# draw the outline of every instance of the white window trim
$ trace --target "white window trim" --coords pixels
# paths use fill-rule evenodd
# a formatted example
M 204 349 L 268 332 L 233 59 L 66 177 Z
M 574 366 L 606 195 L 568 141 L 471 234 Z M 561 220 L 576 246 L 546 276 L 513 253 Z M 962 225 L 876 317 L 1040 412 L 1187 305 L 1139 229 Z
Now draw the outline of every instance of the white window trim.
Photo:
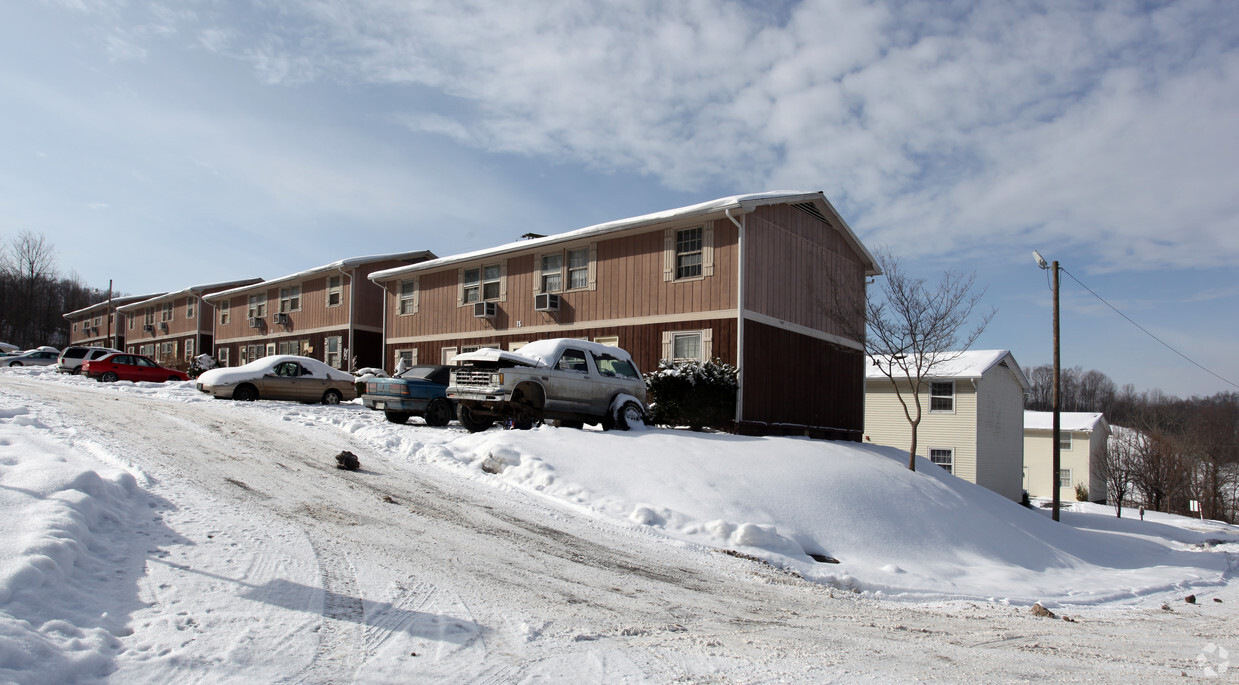
M 1060 452 L 1065 451 L 1071 451 L 1072 447 L 1073 437 L 1071 431 L 1063 430 L 1060 426 L 1059 436 Z M 1053 434 L 1051 431 L 1051 440 L 1053 440 Z
M 562 287 L 557 292 L 565 293 L 574 292 L 597 291 L 597 243 L 589 243 L 572 246 L 568 246 L 557 252 L 542 252 L 534 255 L 535 263 L 534 294 L 541 294 L 545 292 L 542 287 L 542 277 L 545 272 L 541 269 L 543 256 L 554 254 L 561 254 L 560 282 Z M 585 286 L 576 288 L 569 287 L 571 283 L 570 252 L 587 249 L 587 282 Z
M 279 288 L 279 293 L 278 308 L 280 313 L 300 312 L 302 308 L 302 289 L 300 284 L 297 284 Z M 285 310 L 285 302 L 296 299 L 296 307 L 290 307 Z M 295 293 L 291 292 L 295 290 Z
M 396 311 L 398 316 L 409 316 L 418 313 L 420 302 L 420 284 L 417 278 L 405 279 L 398 282 L 396 297 L 397 301 L 397 306 Z M 410 311 L 404 312 L 404 303 L 406 299 L 403 293 L 403 287 L 405 283 L 412 283 L 412 292 L 409 298 L 410 302 Z
M 186 307 L 186 319 L 190 320 L 195 318 L 197 309 L 196 304 L 196 298 L 192 295 L 187 298 Z
M 217 361 L 220 366 L 227 367 L 229 366 L 229 348 L 225 347 L 221 347 L 217 349 Z
M 950 459 L 950 469 L 944 469 L 953 474 L 954 472 L 954 466 L 955 448 L 935 447 L 929 447 L 926 453 L 928 459 L 933 460 L 933 452 L 948 452 Z M 933 462 L 940 467 L 943 465 L 936 462 Z
M 343 275 L 328 275 L 325 280 L 325 307 L 332 308 L 342 306 L 344 300 L 343 295 Z M 333 292 L 338 292 L 340 301 L 335 304 L 331 304 L 331 296 Z M 333 288 L 331 282 L 333 278 L 339 279 L 340 285 Z
M 1060 488 L 1074 488 L 1074 481 L 1072 475 L 1072 468 L 1060 468 L 1059 471 L 1058 483 Z M 1063 473 L 1067 476 L 1068 485 L 1063 485 Z
M 701 226 L 691 226 L 666 229 L 664 233 L 664 281 L 671 282 L 691 282 L 713 276 L 714 272 L 714 231 L 712 222 Z M 676 279 L 677 235 L 678 231 L 691 230 L 695 228 L 702 228 L 702 274 L 697 276 Z
M 929 386 L 929 407 L 931 413 L 944 414 L 955 414 L 957 405 L 957 384 L 953 381 L 930 381 Z M 949 384 L 951 387 L 951 409 L 933 409 L 933 401 L 935 397 L 947 397 L 944 395 L 934 395 L 932 387 L 936 384 Z
M 662 359 L 674 361 L 674 341 L 677 336 L 694 335 L 700 336 L 701 361 L 707 361 L 713 358 L 712 343 L 712 329 L 664 331 L 662 335 Z
M 230 302 L 229 300 L 220 301 L 219 310 L 219 325 L 229 325 L 231 321 Z
M 419 348 L 399 348 L 394 350 L 394 358 L 397 365 L 402 355 L 406 352 L 410 354 L 410 359 L 409 366 L 418 365 L 418 354 Z
M 601 337 L 595 337 L 592 341 L 596 343 L 615 347 L 619 347 L 619 336 L 603 336 Z
M 268 307 L 268 297 L 266 293 L 259 295 L 252 295 L 247 297 L 246 319 L 257 318 L 263 318 L 266 316 Z
M 458 354 L 458 347 L 441 347 L 440 365 L 448 365 L 452 364 L 451 359 Z
M 498 262 L 482 263 L 458 269 L 458 307 L 468 306 L 476 302 L 507 302 L 507 260 L 501 260 Z M 484 298 L 486 281 L 485 271 L 488 266 L 492 267 L 498 265 L 500 274 L 498 278 L 499 294 L 494 298 Z M 478 293 L 478 299 L 470 302 L 465 302 L 465 272 L 474 269 L 478 269 L 478 279 L 477 283 Z

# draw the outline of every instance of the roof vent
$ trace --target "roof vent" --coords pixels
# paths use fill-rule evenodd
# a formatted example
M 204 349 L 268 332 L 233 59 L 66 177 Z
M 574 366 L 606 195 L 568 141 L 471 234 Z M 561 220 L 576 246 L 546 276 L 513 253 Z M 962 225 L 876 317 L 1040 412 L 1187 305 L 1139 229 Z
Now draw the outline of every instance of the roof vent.
M 815 204 L 811 202 L 806 202 L 802 203 L 796 203 L 791 206 L 829 225 L 831 224 L 824 215 L 819 210 Z

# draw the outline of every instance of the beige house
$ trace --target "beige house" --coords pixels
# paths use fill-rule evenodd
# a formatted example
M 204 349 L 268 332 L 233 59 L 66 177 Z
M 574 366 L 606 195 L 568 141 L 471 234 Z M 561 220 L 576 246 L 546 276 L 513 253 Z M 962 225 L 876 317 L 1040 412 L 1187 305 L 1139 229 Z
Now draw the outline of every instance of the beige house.
M 1112 429 L 1101 413 L 1060 412 L 1060 469 L 1057 480 L 1062 501 L 1077 501 L 1076 485 L 1081 484 L 1088 488 L 1088 501 L 1105 503 L 1107 496 L 1107 488 L 1099 463 Z M 1024 415 L 1024 487 L 1031 497 L 1053 498 L 1052 460 L 1053 442 L 1053 412 L 1026 411 Z
M 391 370 L 402 357 L 406 363 L 449 363 L 456 354 L 484 347 L 515 349 L 531 341 L 560 337 L 583 338 L 629 350 L 641 371 L 653 371 L 661 360 L 721 360 L 739 367 L 741 388 L 736 410 L 736 430 L 745 433 L 783 433 L 859 441 L 863 426 L 864 346 L 828 317 L 822 305 L 837 288 L 863 299 L 866 277 L 880 273 L 874 259 L 821 192 L 775 192 L 730 197 L 400 267 L 370 274 L 386 293 L 384 366 Z
M 1008 350 L 965 351 L 955 359 L 936 368 L 921 394 L 922 419 L 919 426 L 917 453 L 957 476 L 1017 501 L 1022 500 L 1023 442 L 1023 400 L 1031 386 L 1019 365 Z M 869 363 L 866 375 L 865 442 L 908 450 L 911 443 L 911 430 L 892 382 L 877 365 L 887 363 L 880 359 Z M 900 387 L 906 401 L 910 401 L 910 387 L 905 380 Z

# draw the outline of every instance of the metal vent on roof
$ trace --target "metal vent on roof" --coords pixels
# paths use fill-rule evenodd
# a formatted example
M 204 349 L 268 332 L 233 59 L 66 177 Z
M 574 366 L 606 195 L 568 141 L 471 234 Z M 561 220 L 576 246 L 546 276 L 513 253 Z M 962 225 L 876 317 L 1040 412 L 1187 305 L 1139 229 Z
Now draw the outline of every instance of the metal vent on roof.
M 810 202 L 803 203 L 798 203 L 791 205 L 795 208 L 829 225 L 830 223 L 824 215 L 819 210 L 816 205 Z
M 1009 367 L 1005 359 L 1001 361 L 1000 361 L 998 365 L 1004 368 L 1008 368 L 1009 370 Z

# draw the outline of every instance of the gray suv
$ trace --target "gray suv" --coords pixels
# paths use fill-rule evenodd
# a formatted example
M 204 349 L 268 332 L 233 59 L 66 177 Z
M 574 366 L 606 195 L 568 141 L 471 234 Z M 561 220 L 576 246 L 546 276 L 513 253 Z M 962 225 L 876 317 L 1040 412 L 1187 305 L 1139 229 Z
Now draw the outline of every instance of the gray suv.
M 110 354 L 122 352 L 118 350 L 109 348 L 74 346 L 63 349 L 56 362 L 56 372 L 61 373 L 66 373 L 77 375 L 81 373 L 81 366 L 84 361 L 97 359 Z

